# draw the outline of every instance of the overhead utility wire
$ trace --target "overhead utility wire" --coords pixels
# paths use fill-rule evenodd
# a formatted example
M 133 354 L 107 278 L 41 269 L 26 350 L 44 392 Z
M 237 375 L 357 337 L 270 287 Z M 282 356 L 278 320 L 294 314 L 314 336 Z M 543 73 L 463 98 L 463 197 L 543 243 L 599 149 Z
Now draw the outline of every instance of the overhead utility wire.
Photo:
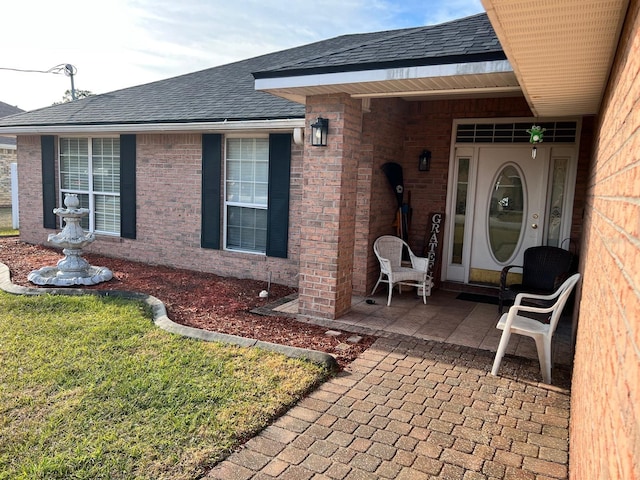
M 31 73 L 48 73 L 59 74 L 63 73 L 71 78 L 71 89 L 72 99 L 75 100 L 76 96 L 74 82 L 74 76 L 77 72 L 77 68 L 70 64 L 59 64 L 47 70 L 19 69 L 16 68 L 0 67 L 0 70 L 14 71 L 18 72 Z

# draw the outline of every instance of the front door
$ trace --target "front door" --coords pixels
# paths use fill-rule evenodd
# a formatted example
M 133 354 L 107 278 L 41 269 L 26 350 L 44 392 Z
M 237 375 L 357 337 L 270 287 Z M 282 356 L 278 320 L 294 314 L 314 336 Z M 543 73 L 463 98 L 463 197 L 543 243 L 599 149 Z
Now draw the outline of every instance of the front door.
M 541 124 L 546 130 L 544 143 L 537 145 L 537 157 L 532 159 L 532 148 L 527 130 L 532 123 L 459 121 L 454 123 L 452 153 L 448 178 L 446 236 L 444 244 L 442 280 L 463 283 L 499 284 L 501 270 L 507 265 L 521 265 L 524 251 L 531 246 L 549 245 L 567 248 L 570 241 L 577 165 L 578 137 L 577 122 L 549 122 Z
M 541 244 L 544 224 L 545 200 L 547 190 L 546 175 L 548 164 L 543 154 L 532 160 L 530 146 L 508 146 L 502 147 L 489 146 L 477 148 L 478 164 L 472 225 L 472 237 L 470 265 L 468 282 L 498 284 L 500 271 L 505 265 L 514 264 L 521 265 L 523 252 L 529 247 Z

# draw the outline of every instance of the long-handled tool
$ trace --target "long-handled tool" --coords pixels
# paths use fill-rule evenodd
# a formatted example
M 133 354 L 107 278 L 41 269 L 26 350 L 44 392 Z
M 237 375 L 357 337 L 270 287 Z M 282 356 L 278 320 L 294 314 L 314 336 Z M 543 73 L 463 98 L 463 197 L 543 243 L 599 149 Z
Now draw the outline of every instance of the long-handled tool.
M 393 162 L 389 162 L 382 165 L 382 169 L 386 176 L 390 184 L 396 195 L 397 202 L 399 207 L 402 205 L 403 201 L 404 184 L 403 183 L 403 170 L 401 165 L 397 163 Z
M 402 167 L 400 164 L 393 162 L 389 162 L 382 165 L 382 169 L 386 176 L 396 196 L 398 207 L 395 224 L 397 236 L 406 241 L 408 237 L 410 213 L 410 192 L 409 195 L 409 204 L 404 204 L 404 193 L 403 172 Z

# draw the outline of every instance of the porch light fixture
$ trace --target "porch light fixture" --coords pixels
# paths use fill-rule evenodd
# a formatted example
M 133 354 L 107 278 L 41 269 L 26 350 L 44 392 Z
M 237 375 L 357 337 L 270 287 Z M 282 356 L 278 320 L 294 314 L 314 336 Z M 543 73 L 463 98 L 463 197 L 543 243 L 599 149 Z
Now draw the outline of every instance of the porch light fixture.
M 311 146 L 327 146 L 328 124 L 328 119 L 317 117 L 316 122 L 311 124 Z
M 418 168 L 419 171 L 429 171 L 430 169 L 431 157 L 431 153 L 430 151 L 425 149 L 420 155 L 419 157 Z

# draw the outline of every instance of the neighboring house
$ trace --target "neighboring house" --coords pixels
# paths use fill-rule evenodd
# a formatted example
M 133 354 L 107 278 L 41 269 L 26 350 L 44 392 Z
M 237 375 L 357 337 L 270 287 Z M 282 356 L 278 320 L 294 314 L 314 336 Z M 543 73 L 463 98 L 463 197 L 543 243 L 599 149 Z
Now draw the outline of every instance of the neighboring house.
M 0 136 L 0 207 L 7 207 L 11 206 L 11 177 L 10 168 L 11 163 L 17 162 L 16 139 L 13 137 Z M 23 110 L 0 101 L 0 118 L 15 114 L 25 112 Z
M 570 478 L 640 478 L 640 273 L 640 106 L 640 25 L 638 0 L 539 2 L 529 9 L 514 1 L 483 0 L 487 13 L 439 25 L 345 36 L 194 73 L 22 114 L 0 122 L 0 133 L 18 135 L 21 239 L 40 244 L 58 226 L 52 211 L 66 192 L 77 193 L 92 213 L 86 227 L 98 234 L 91 250 L 109 255 L 243 277 L 263 279 L 299 286 L 300 314 L 335 319 L 349 310 L 352 294 L 366 294 L 376 281 L 379 267 L 371 248 L 376 237 L 395 232 L 396 198 L 380 166 L 393 161 L 403 166 L 405 201 L 411 200 L 410 244 L 416 252 L 427 248 L 430 213 L 444 213 L 437 279 L 442 287 L 460 289 L 493 282 L 503 264 L 517 262 L 528 245 L 549 244 L 577 249 L 583 278 L 574 315 L 577 333 L 572 391 Z M 328 146 L 310 146 L 310 126 L 319 116 L 328 120 Z M 527 130 L 535 124 L 547 128 L 534 160 Z M 430 171 L 419 171 L 417 161 L 424 150 L 431 151 Z M 536 415 L 553 407 L 533 406 Z

